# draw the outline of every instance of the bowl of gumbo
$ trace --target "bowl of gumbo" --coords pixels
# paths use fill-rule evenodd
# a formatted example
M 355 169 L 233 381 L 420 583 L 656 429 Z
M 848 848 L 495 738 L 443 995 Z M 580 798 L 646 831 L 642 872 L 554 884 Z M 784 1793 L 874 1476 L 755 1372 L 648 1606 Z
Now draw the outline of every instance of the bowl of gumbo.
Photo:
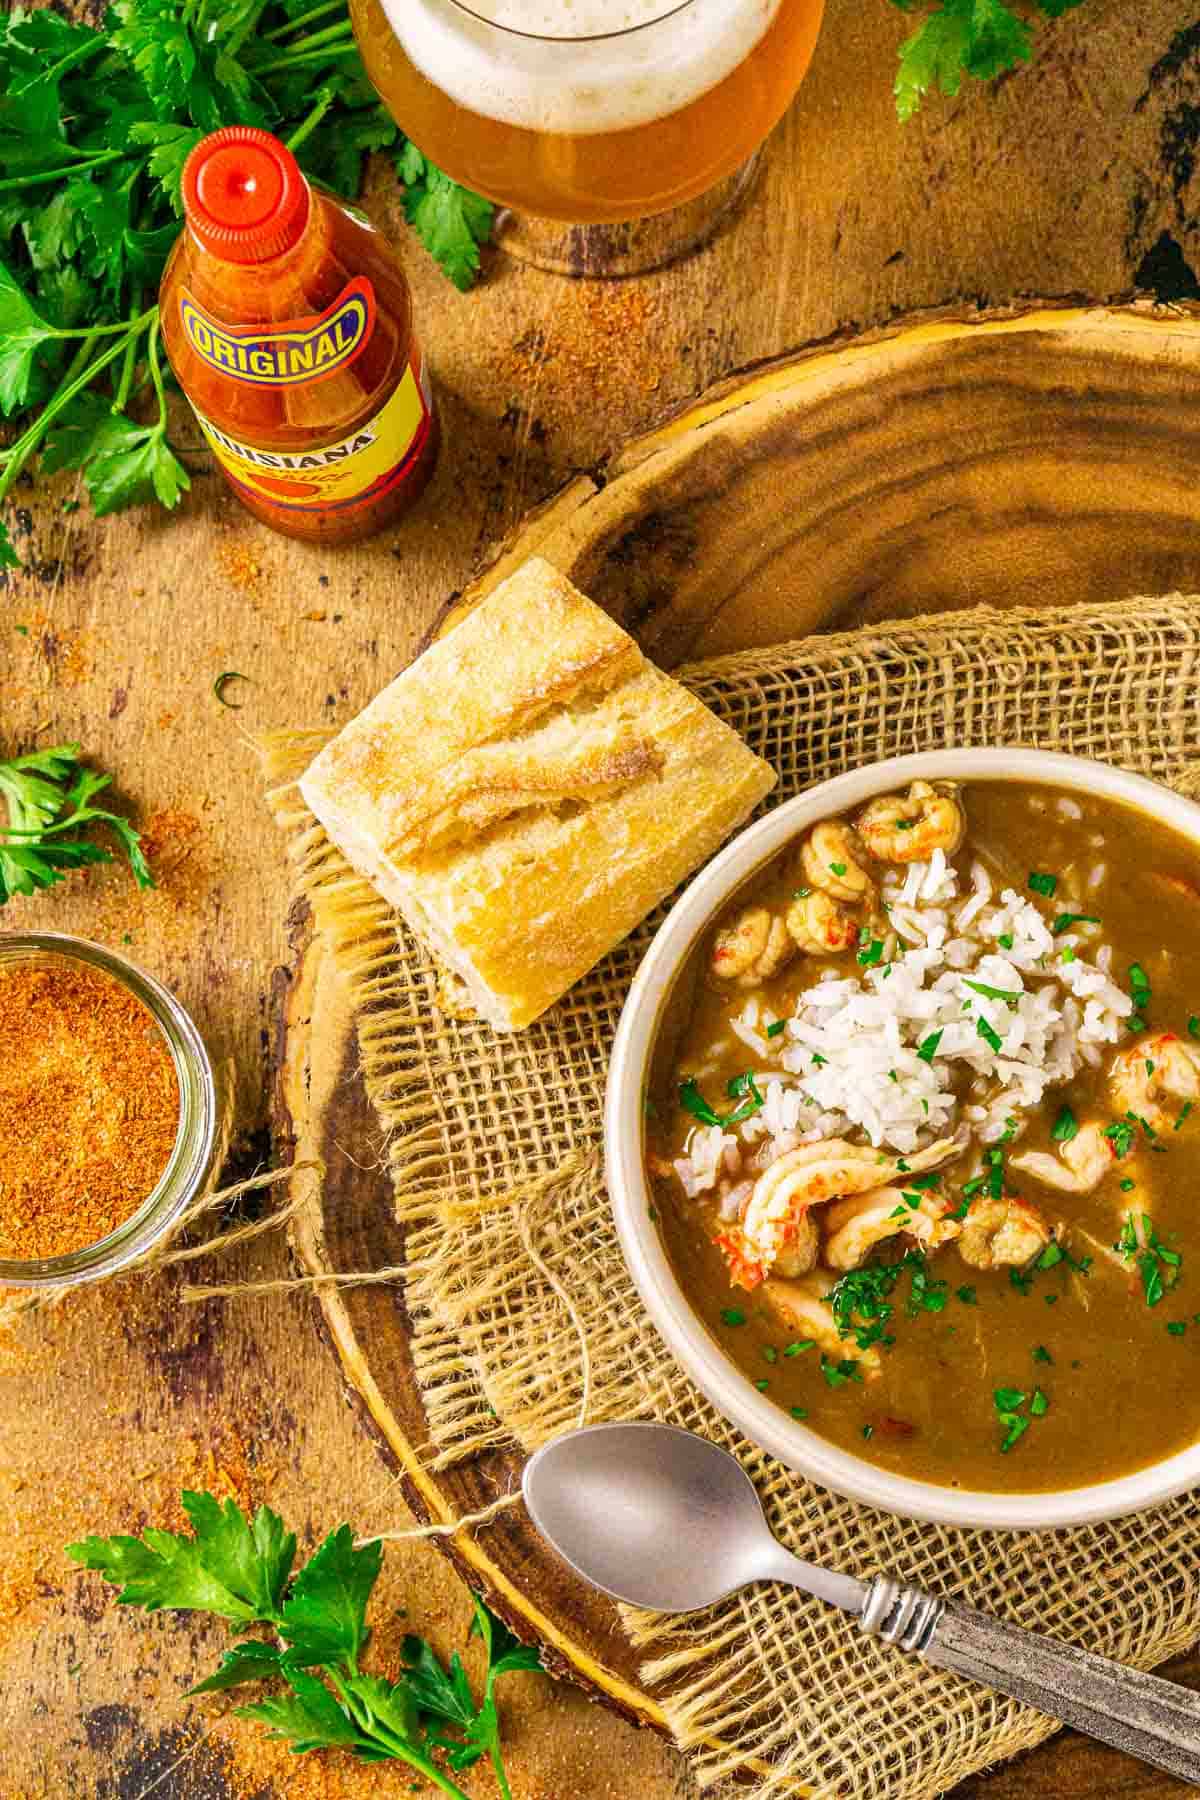
M 755 1440 L 827 1484 L 896 1510 L 972 1523 L 1040 1525 L 1114 1514 L 1200 1479 L 1200 812 L 1164 789 L 1113 769 L 1038 752 L 963 751 L 909 758 L 844 777 L 782 807 L 738 838 L 683 897 L 652 947 L 622 1020 L 609 1094 L 609 1179 L 629 1265 L 659 1325 L 700 1385 Z

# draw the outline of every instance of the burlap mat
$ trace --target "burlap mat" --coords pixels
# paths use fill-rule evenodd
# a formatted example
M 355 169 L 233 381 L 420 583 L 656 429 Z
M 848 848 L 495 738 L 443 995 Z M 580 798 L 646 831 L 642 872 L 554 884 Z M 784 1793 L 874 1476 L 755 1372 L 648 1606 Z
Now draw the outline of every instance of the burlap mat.
M 510 1038 L 440 1012 L 432 963 L 325 839 L 290 784 L 329 733 L 285 734 L 267 745 L 275 808 L 318 923 L 358 986 L 362 1059 L 371 1097 L 387 1130 L 398 1212 L 409 1225 L 406 1279 L 418 1372 L 441 1465 L 512 1437 L 528 1451 L 577 1421 L 658 1417 L 700 1431 L 734 1450 L 756 1481 L 773 1528 L 793 1551 L 865 1577 L 877 1568 L 1143 1667 L 1182 1651 L 1200 1634 L 1200 1502 L 1192 1496 L 1118 1523 L 1032 1537 L 901 1522 L 827 1493 L 768 1459 L 729 1428 L 679 1370 L 646 1318 L 622 1262 L 601 1182 L 598 1148 L 608 1051 L 624 995 L 656 922 L 650 921 L 534 1028 Z M 774 803 L 845 769 L 901 752 L 966 745 L 1031 744 L 1101 758 L 1186 789 L 1200 771 L 1200 599 L 1176 597 L 1083 611 L 958 614 L 772 648 L 688 667 L 680 678 L 780 771 Z M 674 1619 L 625 1611 L 626 1626 L 647 1655 L 643 1669 L 702 1785 L 751 1766 L 758 1794 L 815 1793 L 911 1800 L 937 1794 L 986 1764 L 1038 1743 L 1057 1727 L 1042 1715 L 862 1637 L 850 1621 L 788 1589 L 759 1586 L 702 1614 Z

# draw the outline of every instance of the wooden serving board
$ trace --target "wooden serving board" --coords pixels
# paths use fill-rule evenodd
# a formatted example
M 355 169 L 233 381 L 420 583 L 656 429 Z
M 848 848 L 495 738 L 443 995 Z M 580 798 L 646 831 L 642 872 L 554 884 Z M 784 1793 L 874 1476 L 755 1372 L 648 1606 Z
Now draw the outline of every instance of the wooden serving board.
M 924 315 L 865 336 L 813 346 L 726 381 L 551 498 L 511 536 L 485 574 L 442 615 L 441 631 L 533 551 L 546 556 L 625 624 L 660 664 L 793 638 L 811 631 L 978 605 L 1102 602 L 1128 594 L 1200 590 L 1200 311 L 1037 303 L 1020 312 Z M 362 1089 L 347 987 L 299 917 L 295 961 L 286 998 L 276 1119 L 298 1155 L 322 1157 L 328 1177 L 296 1233 L 297 1254 L 308 1273 L 375 1269 L 401 1263 L 404 1245 L 378 1159 L 379 1131 Z M 325 1331 L 418 1519 L 442 1523 L 478 1509 L 519 1484 L 520 1456 L 489 1452 L 440 1475 L 428 1472 L 428 1426 L 413 1375 L 408 1321 L 397 1285 L 318 1289 Z M 549 1664 L 632 1717 L 661 1726 L 657 1703 L 638 1688 L 635 1661 L 610 1603 L 588 1591 L 547 1550 L 518 1506 L 479 1533 L 440 1540 L 462 1572 L 522 1634 L 542 1641 Z M 1064 1739 L 1038 1754 L 1058 1770 L 1046 1792 L 1082 1792 L 1120 1761 L 1129 1793 L 1165 1795 L 1172 1785 L 1080 1740 Z

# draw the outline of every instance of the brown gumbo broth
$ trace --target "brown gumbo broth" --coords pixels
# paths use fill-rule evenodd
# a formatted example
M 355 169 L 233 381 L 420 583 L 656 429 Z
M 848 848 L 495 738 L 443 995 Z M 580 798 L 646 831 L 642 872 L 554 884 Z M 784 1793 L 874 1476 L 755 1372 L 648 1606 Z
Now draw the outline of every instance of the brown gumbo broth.
M 680 1174 L 715 1115 L 724 1134 L 729 1113 L 755 1118 L 801 996 L 826 976 L 859 981 L 911 947 L 888 923 L 900 915 L 884 903 L 912 862 L 908 842 L 890 840 L 910 862 L 887 865 L 849 836 L 871 888 L 858 903 L 844 906 L 854 925 L 850 948 L 785 947 L 781 967 L 758 933 L 759 959 L 732 981 L 722 969 L 752 936 L 746 909 L 764 909 L 772 925 L 812 893 L 799 841 L 730 903 L 673 994 L 661 1033 L 647 1110 L 647 1152 L 659 1225 L 681 1283 L 699 1316 L 739 1369 L 774 1401 L 835 1444 L 899 1474 L 972 1490 L 1045 1491 L 1121 1476 L 1191 1444 L 1200 1433 L 1200 858 L 1187 840 L 1130 807 L 1046 787 L 980 781 L 945 793 L 962 810 L 963 841 L 946 852 L 959 891 L 951 917 L 972 893 L 972 865 L 985 869 L 997 895 L 1012 889 L 1043 918 L 1054 947 L 1024 981 L 1026 994 L 1044 987 L 1057 959 L 1083 957 L 1102 967 L 1130 1002 L 1096 1061 L 1051 1084 L 1034 1107 L 1014 1108 L 999 1135 L 970 1126 L 971 1141 L 917 1180 L 903 1199 L 911 1156 L 844 1127 L 838 1136 L 898 1189 L 900 1218 L 849 1267 L 828 1221 L 865 1204 L 839 1183 L 769 1229 L 793 1233 L 775 1261 L 755 1261 L 765 1138 L 723 1155 L 720 1178 L 689 1197 Z M 941 1138 L 969 1134 L 964 1111 L 985 1115 L 1000 1083 L 964 1065 L 949 1070 L 955 1116 Z M 1067 1152 L 1079 1161 L 1079 1191 L 1065 1191 L 1013 1165 L 1035 1152 L 1074 1179 Z M 763 1057 L 730 1022 L 756 1004 Z M 930 1214 L 923 1239 L 901 1228 L 905 1206 Z M 1015 1013 L 1008 1000 L 982 1003 L 1001 1034 Z M 1006 1227 L 987 1238 L 975 1222 L 1003 1216 Z M 1086 913 L 1100 921 L 1063 924 L 1064 914 Z M 1144 1098 L 1125 1106 L 1145 1069 Z M 1124 1085 L 1114 1086 L 1112 1067 L 1123 1057 Z

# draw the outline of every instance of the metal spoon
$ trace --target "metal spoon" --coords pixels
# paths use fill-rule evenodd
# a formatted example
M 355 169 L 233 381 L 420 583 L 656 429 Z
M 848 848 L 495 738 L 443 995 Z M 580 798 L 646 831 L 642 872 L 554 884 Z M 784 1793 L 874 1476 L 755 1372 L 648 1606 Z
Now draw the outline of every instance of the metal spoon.
M 855 1616 L 863 1630 L 938 1666 L 991 1686 L 1106 1743 L 1200 1787 L 1200 1696 L 1164 1680 L 923 1592 L 881 1574 L 868 1583 L 801 1560 L 783 1549 L 767 1526 L 756 1491 L 736 1459 L 709 1441 L 675 1427 L 647 1423 L 600 1425 L 568 1433 L 541 1448 L 525 1466 L 524 1498 L 536 1526 L 577 1574 L 614 1598 L 649 1609 L 680 1613 L 703 1608 L 758 1580 L 785 1581 Z

